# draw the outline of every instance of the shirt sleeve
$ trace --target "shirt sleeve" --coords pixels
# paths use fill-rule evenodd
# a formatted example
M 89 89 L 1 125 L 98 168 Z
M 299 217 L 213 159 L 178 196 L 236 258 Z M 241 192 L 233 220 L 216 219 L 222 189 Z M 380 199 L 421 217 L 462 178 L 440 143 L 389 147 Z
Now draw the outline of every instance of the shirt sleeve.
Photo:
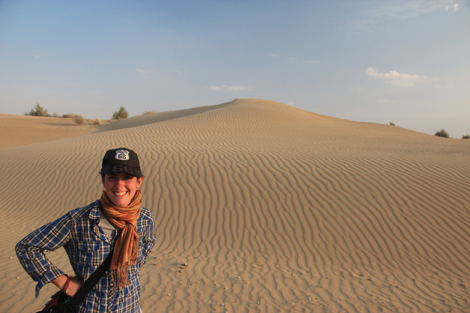
M 139 268 L 143 266 L 146 262 L 147 258 L 150 253 L 152 248 L 155 246 L 156 240 L 156 234 L 155 230 L 154 219 L 152 215 L 148 222 L 148 226 L 145 230 L 142 235 L 142 252 L 141 257 L 138 264 Z
M 36 286 L 36 297 L 38 297 L 40 291 L 43 286 L 58 277 L 64 274 L 64 272 L 51 263 L 46 256 L 46 252 L 55 250 L 65 245 L 69 240 L 72 221 L 69 213 L 60 218 L 35 230 L 20 241 L 15 248 L 18 259 L 25 270 L 33 280 L 38 282 Z

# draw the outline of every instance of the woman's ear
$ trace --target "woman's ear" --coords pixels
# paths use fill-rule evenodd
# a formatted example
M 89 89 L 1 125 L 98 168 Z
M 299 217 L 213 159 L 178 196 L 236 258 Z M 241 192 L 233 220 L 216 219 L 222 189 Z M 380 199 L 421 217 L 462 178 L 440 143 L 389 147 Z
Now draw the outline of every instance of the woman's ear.
M 141 185 L 143 180 L 143 176 L 139 178 L 137 178 L 137 188 L 140 188 Z

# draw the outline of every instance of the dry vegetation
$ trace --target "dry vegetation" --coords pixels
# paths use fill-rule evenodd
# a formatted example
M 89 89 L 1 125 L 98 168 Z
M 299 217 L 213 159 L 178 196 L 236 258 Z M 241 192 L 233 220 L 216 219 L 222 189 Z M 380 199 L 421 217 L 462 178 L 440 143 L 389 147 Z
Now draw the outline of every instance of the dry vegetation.
M 78 125 L 82 125 L 85 121 L 84 117 L 81 115 L 77 115 L 79 114 L 75 115 L 74 115 L 73 119 L 76 124 Z

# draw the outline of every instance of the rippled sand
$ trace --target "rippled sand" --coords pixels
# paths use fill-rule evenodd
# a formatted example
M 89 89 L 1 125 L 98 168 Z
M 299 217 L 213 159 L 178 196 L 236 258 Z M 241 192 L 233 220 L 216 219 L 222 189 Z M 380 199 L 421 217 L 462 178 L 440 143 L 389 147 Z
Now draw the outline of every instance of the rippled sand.
M 319 115 L 275 102 L 256 99 L 238 99 L 228 103 L 185 110 L 139 116 L 101 126 L 98 132 L 35 144 L 0 149 L 0 166 L 2 177 L 0 192 L 2 219 L 0 224 L 2 269 L 0 279 L 0 312 L 31 312 L 38 309 L 54 291 L 55 286 L 46 286 L 38 299 L 34 299 L 34 283 L 24 272 L 15 256 L 13 245 L 32 230 L 76 207 L 82 206 L 98 198 L 101 193 L 99 172 L 102 156 L 107 149 L 126 146 L 138 152 L 144 170 L 143 203 L 156 217 L 158 241 L 147 264 L 141 271 L 143 308 L 147 312 L 470 312 L 470 141 L 441 138 L 387 125 L 356 122 Z M 49 254 L 60 267 L 69 268 L 63 251 Z

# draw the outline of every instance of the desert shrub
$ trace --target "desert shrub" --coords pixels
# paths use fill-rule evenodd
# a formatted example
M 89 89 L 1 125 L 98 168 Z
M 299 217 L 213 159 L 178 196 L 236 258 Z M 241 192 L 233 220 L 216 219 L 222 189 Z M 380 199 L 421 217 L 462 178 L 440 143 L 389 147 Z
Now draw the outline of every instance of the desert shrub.
M 36 116 L 50 117 L 51 116 L 47 113 L 47 109 L 45 109 L 42 107 L 37 103 L 35 108 L 31 109 L 32 110 L 28 113 L 25 113 L 25 115 Z
M 81 125 L 83 124 L 85 120 L 83 116 L 81 115 L 74 115 L 73 119 L 74 121 L 77 125 Z
M 388 124 L 391 126 L 395 126 L 395 123 L 391 122 Z
M 470 139 L 470 135 L 468 134 L 466 135 L 465 135 L 461 138 L 464 139 Z
M 58 117 L 60 116 L 56 113 L 53 113 L 53 117 L 57 118 Z
M 99 125 L 97 126 L 101 125 L 101 120 L 99 118 L 95 118 L 93 121 L 93 125 Z
M 435 135 L 436 136 L 444 137 L 445 138 L 449 138 L 449 134 L 443 129 L 441 130 L 436 132 Z
M 145 111 L 143 114 L 143 115 L 157 113 L 154 111 Z
M 124 119 L 128 117 L 128 114 L 126 110 L 121 106 L 119 110 L 113 113 L 113 119 L 117 120 L 120 119 Z
M 63 113 L 62 118 L 73 118 L 75 114 L 73 113 L 69 113 L 68 114 L 64 114 Z

